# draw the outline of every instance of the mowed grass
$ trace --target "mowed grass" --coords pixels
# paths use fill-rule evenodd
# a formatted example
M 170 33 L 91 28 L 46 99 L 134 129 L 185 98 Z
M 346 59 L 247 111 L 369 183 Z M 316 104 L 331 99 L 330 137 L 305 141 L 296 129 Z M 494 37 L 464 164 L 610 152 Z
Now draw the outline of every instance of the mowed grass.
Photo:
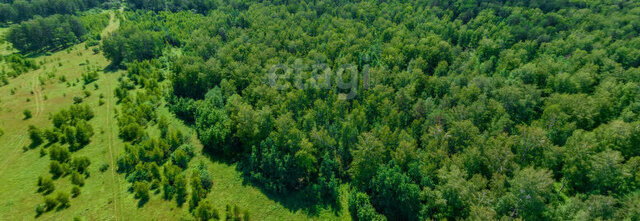
M 5 133 L 0 139 L 0 203 L 0 220 L 25 220 L 36 219 L 35 207 L 42 203 L 44 198 L 41 193 L 37 193 L 36 181 L 38 176 L 50 176 L 48 170 L 49 156 L 40 156 L 39 148 L 23 151 L 23 147 L 28 146 L 30 142 L 27 131 L 29 124 L 42 129 L 52 127 L 49 116 L 73 104 L 73 96 L 84 97 L 81 76 L 89 65 L 103 70 L 110 63 L 101 53 L 95 54 L 82 43 L 65 50 L 34 58 L 42 68 L 27 73 L 10 80 L 10 84 L 0 88 L 0 127 Z M 95 118 L 91 120 L 95 133 L 90 144 L 76 152 L 72 156 L 87 156 L 91 161 L 89 168 L 90 176 L 86 179 L 80 195 L 76 198 L 71 198 L 70 207 L 60 210 L 52 210 L 36 218 L 46 220 L 69 220 L 77 217 L 86 220 L 166 220 L 191 219 L 187 203 L 181 208 L 177 207 L 175 200 L 170 202 L 161 199 L 162 192 L 157 191 L 153 192 L 150 200 L 142 207 L 138 207 L 138 202 L 129 191 L 131 185 L 124 179 L 124 175 L 115 172 L 117 158 L 124 150 L 124 145 L 117 135 L 118 131 L 115 118 L 117 106 L 113 92 L 123 71 L 109 72 L 100 71 L 100 80 L 85 86 L 92 95 L 84 99 L 83 103 L 91 105 L 95 113 Z M 236 205 L 249 212 L 252 220 L 346 220 L 350 219 L 346 209 L 346 197 L 341 198 L 342 210 L 337 212 L 330 209 L 322 209 L 315 215 L 310 215 L 303 209 L 289 208 L 263 193 L 259 188 L 243 184 L 242 174 L 236 170 L 236 165 L 216 162 L 201 154 L 201 147 L 198 143 L 196 136 L 191 135 L 198 148 L 198 154 L 190 163 L 191 168 L 203 161 L 206 164 L 213 179 L 214 187 L 206 198 L 215 205 L 222 216 L 226 205 Z M 72 186 L 68 175 L 55 181 L 56 191 L 70 192 Z M 173 125 L 193 135 L 193 131 L 174 118 L 170 118 Z M 117 20 L 113 20 L 104 33 L 117 29 L 118 24 Z M 33 113 L 32 119 L 24 119 L 23 112 L 26 108 Z M 106 172 L 99 172 L 99 167 L 106 163 L 110 166 Z M 100 94 L 104 95 L 105 105 L 98 104 Z M 161 114 L 172 116 L 165 108 L 161 108 Z M 59 76 L 66 76 L 67 82 L 60 82 Z M 343 186 L 342 191 L 346 192 L 347 187 Z M 184 172 L 190 174 L 190 169 Z

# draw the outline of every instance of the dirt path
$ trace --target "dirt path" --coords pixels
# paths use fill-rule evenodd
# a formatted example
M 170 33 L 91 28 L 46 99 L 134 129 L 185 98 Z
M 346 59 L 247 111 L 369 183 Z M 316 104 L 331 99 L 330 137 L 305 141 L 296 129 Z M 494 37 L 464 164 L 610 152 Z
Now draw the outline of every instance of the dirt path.
M 34 74 L 33 81 L 32 90 L 34 94 L 34 98 L 36 106 L 35 115 L 34 113 L 34 118 L 38 118 L 42 113 L 44 110 L 43 98 L 39 80 L 39 74 Z
M 110 156 L 110 166 L 111 170 L 112 182 L 114 183 L 115 189 L 113 192 L 113 196 L 114 214 L 115 220 L 118 220 L 118 200 L 120 197 L 120 185 L 118 177 L 115 170 L 116 165 L 115 162 L 115 157 L 117 154 L 114 148 L 114 142 L 112 118 L 112 110 L 113 96 L 111 92 L 115 89 L 112 86 L 111 79 L 106 79 L 107 83 L 106 104 L 107 119 L 108 137 L 108 145 Z M 119 26 L 119 22 L 115 16 L 114 12 L 110 12 L 110 22 L 101 35 L 105 36 L 111 32 L 116 30 Z

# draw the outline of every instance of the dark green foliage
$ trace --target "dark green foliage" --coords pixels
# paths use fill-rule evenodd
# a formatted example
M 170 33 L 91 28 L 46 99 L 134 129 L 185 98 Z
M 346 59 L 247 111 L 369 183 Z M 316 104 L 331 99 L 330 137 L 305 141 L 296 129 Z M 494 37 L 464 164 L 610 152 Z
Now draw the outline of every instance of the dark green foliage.
M 69 150 L 75 151 L 89 144 L 90 140 L 94 133 L 93 128 L 89 122 L 95 115 L 88 105 L 73 105 L 68 109 L 64 109 L 53 115 L 52 120 L 54 127 L 51 132 L 47 132 L 50 142 L 52 142 L 59 139 L 62 144 L 69 144 Z
M 37 184 L 38 188 L 38 192 L 42 192 L 45 195 L 52 193 L 55 189 L 55 186 L 53 181 L 50 177 L 46 176 L 43 178 L 41 175 L 40 177 L 39 175 Z
M 57 193 L 56 198 L 56 199 L 58 203 L 59 208 L 65 208 L 70 206 L 69 194 L 65 192 L 61 192 L 61 191 Z
M 73 103 L 75 104 L 79 104 L 83 102 L 83 98 L 79 96 L 74 96 L 73 99 Z
M 359 140 L 358 144 L 353 152 L 354 158 L 349 171 L 353 178 L 353 181 L 360 186 L 364 186 L 368 185 L 369 181 L 374 177 L 378 170 L 378 167 L 384 163 L 389 155 L 385 152 L 386 150 L 381 142 L 371 134 L 363 134 Z
M 34 148 L 40 145 L 44 142 L 44 139 L 43 134 L 41 130 L 32 125 L 30 125 L 28 129 L 29 137 L 31 140 L 30 148 Z
M 82 157 L 74 157 L 70 164 L 71 168 L 78 172 L 78 173 L 83 174 L 88 173 L 87 169 L 88 167 L 91 163 L 88 157 L 84 156 Z
M 65 163 L 69 161 L 71 153 L 69 152 L 68 148 L 61 146 L 57 144 L 55 144 L 48 148 L 49 150 L 49 155 L 52 161 L 53 160 L 61 163 Z
M 64 48 L 80 41 L 87 32 L 81 21 L 77 17 L 66 15 L 55 15 L 46 18 L 38 17 L 28 21 L 23 22 L 18 25 L 12 26 L 7 35 L 7 40 L 17 49 L 24 52 L 37 52 L 49 50 L 58 50 Z
M 164 165 L 163 176 L 164 174 L 163 181 L 163 198 L 166 200 L 172 200 L 178 188 L 176 186 L 181 169 L 179 167 L 172 164 L 166 164 Z
M 236 205 L 230 206 L 228 203 L 225 207 L 225 214 L 226 212 L 225 218 L 226 220 L 237 221 L 243 220 L 244 221 L 249 221 L 250 219 L 249 214 L 246 210 L 242 210 L 241 208 Z
M 61 164 L 57 161 L 51 161 L 49 165 L 49 171 L 52 175 L 54 179 L 55 179 L 61 176 L 66 172 L 63 164 Z
M 198 206 L 200 201 L 205 198 L 207 194 L 207 190 L 203 187 L 202 182 L 202 181 L 198 172 L 194 172 L 191 176 L 191 195 L 189 207 L 190 210 L 194 210 Z
M 543 218 L 547 209 L 546 205 L 551 199 L 553 191 L 553 180 L 550 171 L 544 169 L 538 170 L 529 167 L 520 171 L 509 181 L 510 187 L 510 193 L 504 196 L 498 203 L 498 211 L 508 215 L 514 211 L 518 213 L 517 215 L 527 219 Z
M 387 219 L 376 212 L 374 208 L 371 204 L 369 198 L 366 194 L 359 192 L 355 191 L 350 194 L 348 203 L 349 207 L 349 211 L 353 220 L 360 221 L 382 221 Z
M 90 164 L 89 157 L 73 157 L 73 152 L 89 143 L 89 139 L 93 134 L 93 130 L 88 122 L 94 117 L 92 110 L 87 106 L 72 105 L 69 109 L 61 110 L 50 117 L 54 126 L 54 128 L 39 132 L 44 137 L 51 143 L 41 149 L 41 157 L 48 153 L 50 157 L 49 170 L 53 179 L 57 179 L 63 176 L 70 174 L 70 181 L 74 185 L 71 191 L 71 196 L 75 198 L 80 194 L 80 186 L 84 186 L 86 177 L 90 177 L 87 169 Z M 44 205 L 36 207 L 37 216 L 44 212 L 52 209 L 57 206 L 59 210 L 70 206 L 69 194 L 59 191 L 54 198 L 53 196 L 46 196 Z M 40 176 L 38 179 L 38 191 L 46 195 L 52 192 L 55 188 L 52 179 L 48 177 L 44 178 Z M 29 130 L 36 130 L 35 127 Z M 44 151 L 46 147 L 48 151 Z
M 208 200 L 204 200 L 194 211 L 194 217 L 198 220 L 204 221 L 213 220 L 219 220 L 220 218 L 218 212 L 211 204 Z
M 84 82 L 85 85 L 87 85 L 98 80 L 99 76 L 97 71 L 90 71 L 82 74 L 82 78 Z
M 79 173 L 75 171 L 71 173 L 71 180 L 72 184 L 80 186 L 84 186 L 84 177 Z
M 186 152 L 182 150 L 178 150 L 174 152 L 171 157 L 172 157 L 172 162 L 176 165 L 180 166 L 181 168 L 186 169 L 189 161 L 190 160 L 190 156 L 188 156 Z
M 5 23 L 10 21 L 15 23 L 29 19 L 35 16 L 46 16 L 54 14 L 74 14 L 79 11 L 83 11 L 92 8 L 101 6 L 108 3 L 108 1 L 102 0 L 69 1 L 26 1 L 18 0 L 16 1 L 4 1 L 0 2 L 0 23 Z
M 136 28 L 126 28 L 126 27 L 114 33 L 103 40 L 101 47 L 105 56 L 113 62 L 113 64 L 118 65 L 125 61 L 125 62 L 134 61 L 140 61 L 157 57 L 161 54 L 161 52 L 163 41 L 160 35 L 156 32 L 147 31 L 140 30 Z
M 29 110 L 27 109 L 23 111 L 24 118 L 22 119 L 30 119 L 32 116 L 32 112 Z
M 420 189 L 418 185 L 412 183 L 409 177 L 402 173 L 398 166 L 391 168 L 384 166 L 379 169 L 376 175 L 371 181 L 371 187 L 372 191 L 371 198 L 372 204 L 377 208 L 382 208 L 381 213 L 390 219 L 397 220 L 418 220 L 417 214 L 421 208 Z
M 136 198 L 140 200 L 140 202 L 145 202 L 149 200 L 149 187 L 148 183 L 144 182 L 135 182 L 133 185 L 133 191 Z
M 125 141 L 136 141 L 143 137 L 145 132 L 143 127 L 136 123 L 132 123 L 128 125 L 126 125 L 120 129 L 120 138 L 121 138 Z
M 99 170 L 101 172 L 106 172 L 108 169 L 110 165 L 108 163 L 104 163 L 100 165 Z
M 206 174 L 197 169 L 184 176 L 191 154 L 179 146 L 188 141 L 155 111 L 166 102 L 170 110 L 195 130 L 207 153 L 237 164 L 249 181 L 271 193 L 284 195 L 301 193 L 310 204 L 333 204 L 339 199 L 337 187 L 344 182 L 354 187 L 349 197 L 349 210 L 354 220 L 494 220 L 498 219 L 557 220 L 623 219 L 636 217 L 640 161 L 638 123 L 640 114 L 639 29 L 638 2 L 540 1 L 489 1 L 279 2 L 233 2 L 229 4 L 132 1 L 129 7 L 154 11 L 127 12 L 122 28 L 103 42 L 102 48 L 112 63 L 128 69 L 115 93 L 121 105 L 117 123 L 127 151 L 118 159 L 118 170 L 127 174 L 128 181 L 161 183 L 165 200 L 176 198 L 179 206 L 187 200 L 194 215 L 208 217 Z M 369 71 L 367 83 L 362 75 L 353 84 L 354 98 L 344 95 L 350 91 L 336 83 L 340 66 L 354 64 L 359 72 Z M 271 85 L 269 71 L 278 64 L 302 69 L 277 72 L 286 88 Z M 326 65 L 326 75 L 314 76 L 313 65 Z M 230 218 L 240 213 L 229 207 Z M 169 93 L 162 91 L 166 79 Z M 154 121 L 162 136 L 156 136 Z
M 49 211 L 55 208 L 58 204 L 58 203 L 57 199 L 52 196 L 46 196 L 44 199 L 44 205 L 45 211 Z
M 73 186 L 71 190 L 71 196 L 74 198 L 80 195 L 81 193 L 80 187 L 76 186 Z
M 180 208 L 186 201 L 187 197 L 187 179 L 182 175 L 178 175 L 175 179 L 176 199 L 177 204 Z
M 40 216 L 41 214 L 45 212 L 45 206 L 42 204 L 38 204 L 36 207 L 36 217 Z
M 28 71 L 37 69 L 40 67 L 31 59 L 27 58 L 23 55 L 19 54 L 12 54 L 5 57 L 0 56 L 0 61 L 4 61 L 8 65 L 9 69 L 4 69 L 0 70 L 0 77 L 3 81 L 0 85 L 5 85 L 9 83 L 7 77 L 16 77 Z

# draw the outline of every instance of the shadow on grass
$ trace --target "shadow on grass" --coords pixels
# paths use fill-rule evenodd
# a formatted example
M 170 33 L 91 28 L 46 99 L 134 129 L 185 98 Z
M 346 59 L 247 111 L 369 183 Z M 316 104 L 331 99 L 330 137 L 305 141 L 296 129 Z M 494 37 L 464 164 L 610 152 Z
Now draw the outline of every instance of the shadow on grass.
M 57 206 L 56 211 L 56 212 L 61 211 L 71 206 L 68 204 L 64 204 L 66 205 L 61 205 Z
M 138 208 L 142 208 L 149 200 L 149 198 L 140 198 L 137 205 Z
M 331 202 L 314 202 L 308 198 L 304 190 L 293 191 L 286 193 L 277 193 L 269 190 L 260 183 L 252 180 L 247 170 L 243 170 L 244 159 L 234 159 L 231 157 L 225 157 L 218 153 L 213 153 L 203 150 L 203 155 L 213 162 L 223 163 L 229 165 L 236 165 L 236 170 L 242 174 L 242 181 L 243 185 L 249 185 L 257 188 L 266 196 L 270 199 L 280 204 L 293 213 L 298 211 L 302 211 L 311 216 L 317 217 L 322 209 L 330 209 L 334 214 L 338 215 L 342 210 L 339 200 L 339 196 Z
M 125 68 L 118 64 L 115 64 L 112 62 L 103 69 L 103 72 L 108 73 L 113 73 Z

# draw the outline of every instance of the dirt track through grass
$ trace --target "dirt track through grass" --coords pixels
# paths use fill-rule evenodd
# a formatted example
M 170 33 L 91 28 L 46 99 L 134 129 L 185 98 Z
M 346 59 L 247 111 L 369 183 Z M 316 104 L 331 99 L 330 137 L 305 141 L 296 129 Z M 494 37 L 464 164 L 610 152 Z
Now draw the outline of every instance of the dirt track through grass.
M 115 188 L 113 191 L 113 195 L 114 217 L 116 221 L 118 220 L 118 200 L 120 197 L 120 185 L 118 176 L 115 170 L 115 156 L 118 156 L 114 149 L 114 138 L 113 134 L 114 128 L 112 122 L 112 109 L 113 97 L 112 93 L 107 93 L 106 97 L 107 99 L 105 107 L 106 109 L 107 116 L 108 140 L 108 145 L 110 157 L 110 168 L 113 185 Z M 107 36 L 110 32 L 117 30 L 119 23 L 116 18 L 114 12 L 110 12 L 110 20 L 109 24 L 105 29 L 102 34 L 103 37 Z M 107 80 L 107 91 L 113 91 L 114 89 L 110 80 Z

